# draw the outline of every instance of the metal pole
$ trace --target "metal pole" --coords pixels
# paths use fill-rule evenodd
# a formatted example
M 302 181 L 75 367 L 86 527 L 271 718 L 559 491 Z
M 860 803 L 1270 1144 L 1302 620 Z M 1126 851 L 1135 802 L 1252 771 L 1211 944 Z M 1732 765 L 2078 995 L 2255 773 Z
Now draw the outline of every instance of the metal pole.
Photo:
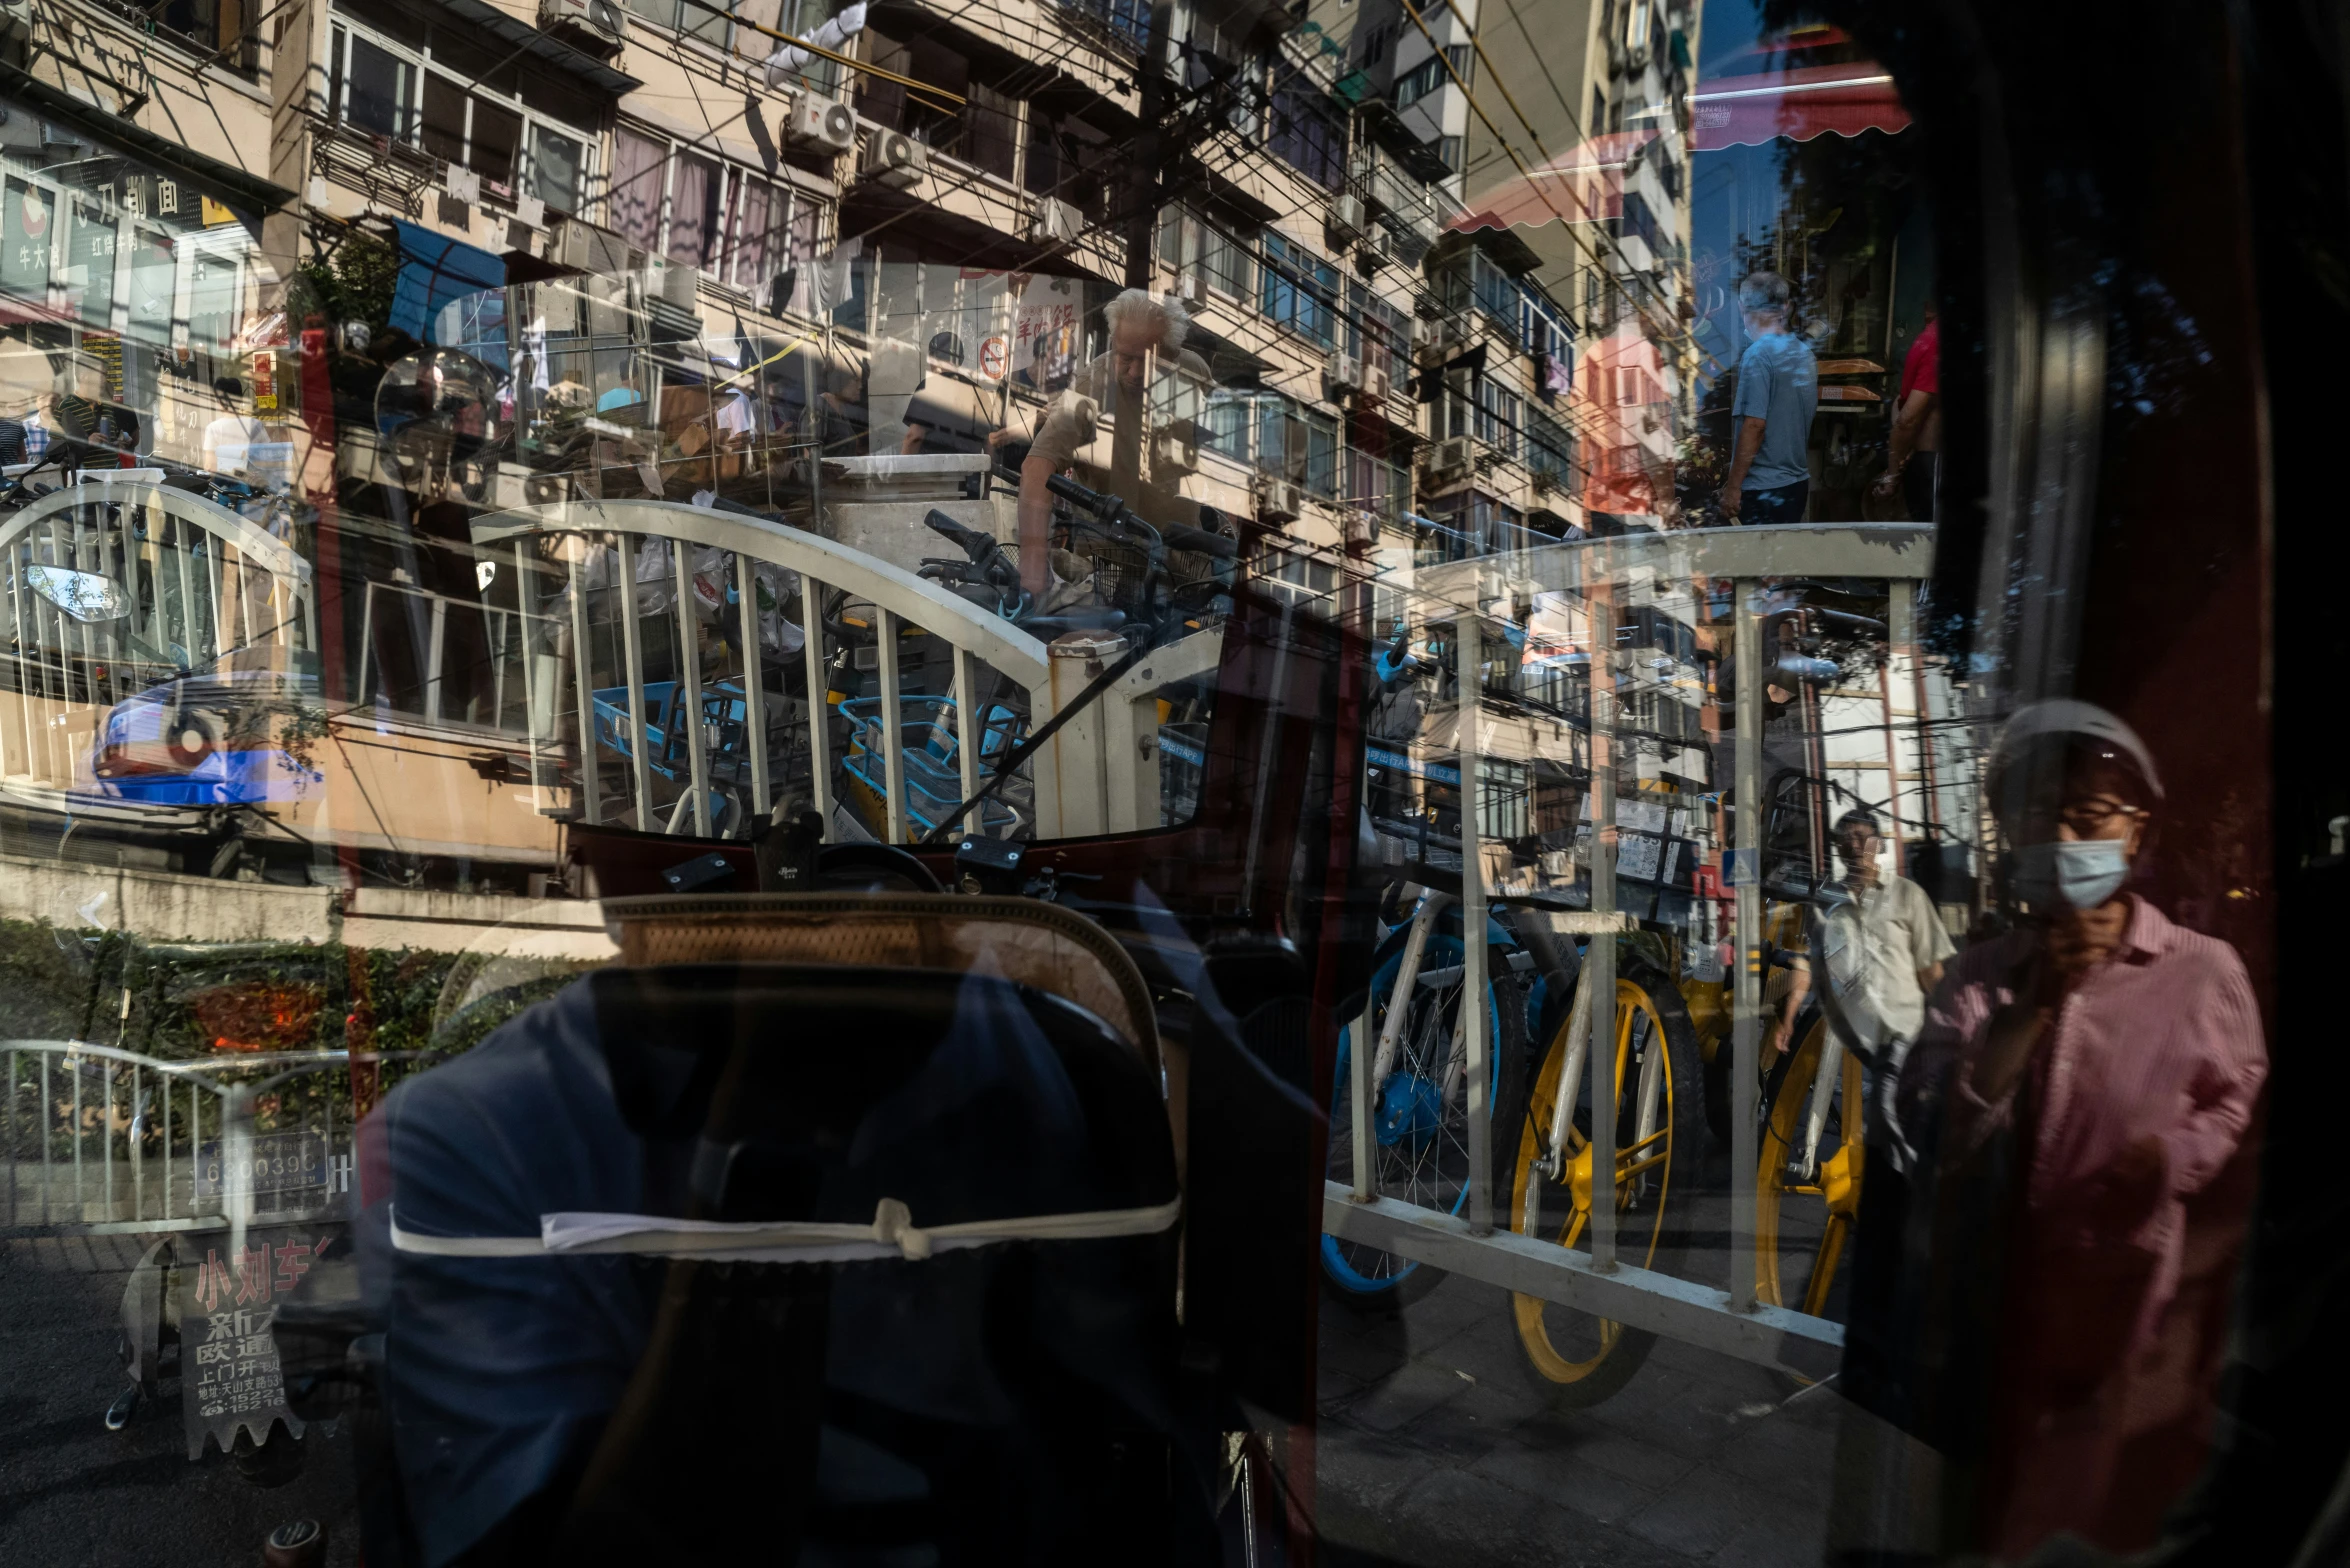
M 1482 638 L 1475 602 L 1460 608 L 1455 627 L 1459 765 L 1463 971 L 1459 1018 L 1466 1060 L 1470 1234 L 1485 1236 L 1492 1232 L 1492 1064 L 1487 1003 L 1486 897 L 1482 877 L 1479 816 L 1482 804 L 1481 705 Z
M 1616 1267 L 1616 1143 L 1617 1077 L 1616 934 L 1608 918 L 1616 913 L 1615 873 L 1617 842 L 1614 736 L 1616 725 L 1615 636 L 1612 580 L 1604 577 L 1588 583 L 1590 639 L 1590 795 L 1593 822 L 1589 904 L 1600 928 L 1592 937 L 1581 976 L 1591 995 L 1588 1029 L 1591 1108 L 1590 1253 L 1594 1269 L 1605 1272 Z M 1573 1092 L 1571 1086 L 1561 1083 L 1561 1094 Z M 1595 563 L 1603 573 L 1609 569 L 1604 561 Z
M 651 831 L 653 823 L 650 795 L 650 782 L 641 637 L 637 619 L 637 550 L 630 535 L 615 535 L 617 589 L 622 630 L 630 757 L 636 827 L 641 831 Z
M 810 803 L 822 820 L 819 841 L 829 841 L 832 831 L 829 767 L 829 691 L 823 651 L 825 635 L 823 608 L 826 587 L 803 571 L 801 581 L 807 716 L 809 729 Z
M 681 715 L 687 729 L 690 786 L 693 792 L 693 818 L 698 836 L 709 837 L 713 831 L 709 800 L 709 770 L 704 735 L 704 717 L 697 630 L 693 598 L 695 592 L 685 541 L 671 540 L 673 568 L 676 576 L 674 602 L 680 641 L 680 680 L 683 686 Z
M 744 743 L 750 758 L 753 813 L 763 820 L 773 809 L 765 716 L 760 621 L 754 565 L 750 556 L 736 552 L 737 593 L 744 650 Z
M 592 825 L 601 821 L 600 783 L 595 738 L 591 644 L 589 640 L 583 576 L 576 546 L 585 542 L 585 536 L 577 536 L 569 565 L 570 612 L 578 730 L 578 774 L 584 820 Z
M 1760 622 L 1751 602 L 1761 584 L 1742 578 L 1734 584 L 1733 607 L 1736 667 L 1734 767 L 1735 840 L 1745 875 L 1733 892 L 1737 959 L 1733 996 L 1732 1145 L 1730 1232 L 1731 1273 L 1729 1288 L 1733 1311 L 1751 1311 L 1756 1299 L 1755 1213 L 1757 1072 L 1761 1025 L 1761 892 L 1759 881 L 1762 822 L 1762 656 Z
M 1377 1013 L 1377 997 L 1370 993 L 1352 1039 L 1349 1059 L 1350 1119 L 1353 1195 L 1356 1202 L 1370 1203 L 1376 1196 L 1376 1171 L 1370 1102 L 1372 1090 L 1373 1030 Z M 1400 1013 L 1408 1010 L 1409 990 L 1402 992 L 1394 1011 Z M 1405 973 L 1413 973 L 1414 966 L 1406 965 Z
M 953 649 L 953 677 L 959 718 L 957 744 L 961 797 L 967 801 L 978 793 L 981 756 L 985 733 L 985 716 L 979 712 L 978 705 L 983 700 L 978 691 L 976 661 L 969 650 L 958 646 Z M 984 807 L 966 815 L 963 826 L 966 831 L 981 832 L 984 826 Z
M 891 611 L 875 606 L 877 666 L 882 732 L 878 761 L 885 781 L 885 831 L 887 843 L 903 843 L 909 840 L 906 809 L 897 617 Z

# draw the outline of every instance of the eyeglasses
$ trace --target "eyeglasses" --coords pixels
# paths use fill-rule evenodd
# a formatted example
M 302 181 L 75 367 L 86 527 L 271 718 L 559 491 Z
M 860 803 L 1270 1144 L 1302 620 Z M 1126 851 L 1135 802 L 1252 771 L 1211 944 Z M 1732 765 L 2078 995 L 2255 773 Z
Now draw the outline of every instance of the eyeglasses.
M 2118 817 L 2137 818 L 2145 814 L 2142 809 L 2109 797 L 2089 797 L 2065 801 L 2053 813 L 2053 820 L 2083 837 L 2096 836 Z

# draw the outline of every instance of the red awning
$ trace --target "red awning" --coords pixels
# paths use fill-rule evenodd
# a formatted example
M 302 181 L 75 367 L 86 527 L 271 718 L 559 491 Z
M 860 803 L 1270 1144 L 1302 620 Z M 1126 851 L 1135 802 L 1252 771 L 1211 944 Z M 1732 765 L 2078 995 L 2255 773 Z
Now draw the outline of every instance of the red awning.
M 1660 134 L 1653 128 L 1641 128 L 1596 136 L 1525 175 L 1514 174 L 1470 204 L 1470 211 L 1447 222 L 1448 230 L 1508 229 L 1520 225 L 1534 227 L 1553 221 L 1583 222 L 1622 216 L 1624 171 L 1640 147 Z
M 1781 137 L 1802 141 L 1830 132 L 1849 137 L 1870 129 L 1896 133 L 1912 123 L 1889 73 L 1872 61 L 1853 62 L 1717 78 L 1699 84 L 1693 98 L 1692 147 L 1700 151 L 1766 143 Z

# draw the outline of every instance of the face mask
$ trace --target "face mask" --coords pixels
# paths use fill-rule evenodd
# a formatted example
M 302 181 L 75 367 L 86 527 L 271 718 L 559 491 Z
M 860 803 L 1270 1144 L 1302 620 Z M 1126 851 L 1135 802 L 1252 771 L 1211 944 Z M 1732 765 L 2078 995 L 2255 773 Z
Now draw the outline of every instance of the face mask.
M 2015 895 L 2037 909 L 2060 907 L 2082 910 L 2100 907 L 2119 891 L 2130 873 L 2126 840 L 2103 839 L 2068 842 L 2060 841 L 2019 846 L 2011 857 L 2010 884 Z

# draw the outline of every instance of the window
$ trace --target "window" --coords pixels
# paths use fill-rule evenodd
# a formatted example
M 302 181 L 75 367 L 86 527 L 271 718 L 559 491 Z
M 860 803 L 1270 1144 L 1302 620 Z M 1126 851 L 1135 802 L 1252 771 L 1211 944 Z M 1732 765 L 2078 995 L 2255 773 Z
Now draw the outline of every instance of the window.
M 1572 471 L 1573 442 L 1565 427 L 1536 409 L 1527 409 L 1526 458 L 1529 467 L 1537 478 L 1547 477 L 1563 488 L 1569 487 Z
M 1317 259 L 1281 234 L 1269 230 L 1264 238 L 1266 263 L 1260 294 L 1260 308 L 1266 316 L 1327 348 L 1336 342 L 1337 271 L 1331 264 Z
M 1476 308 L 1501 327 L 1514 339 L 1521 327 L 1522 296 L 1517 280 L 1493 262 L 1481 251 L 1472 251 L 1469 258 L 1469 291 Z
M 1455 45 L 1447 48 L 1442 56 L 1433 55 L 1396 79 L 1392 95 L 1394 106 L 1400 110 L 1452 84 L 1455 72 L 1463 83 L 1473 83 L 1473 51 L 1469 45 Z
M 625 0 L 626 8 L 637 16 L 658 26 L 699 39 L 721 49 L 726 49 L 733 39 L 733 23 L 726 13 L 735 9 L 734 0 Z
M 815 253 L 820 206 L 790 189 L 695 150 L 625 126 L 617 130 L 608 224 L 635 245 L 739 287 L 758 290 L 779 272 Z
M 143 14 L 154 17 L 164 28 L 206 51 L 227 56 L 217 62 L 248 76 L 257 69 L 260 31 L 254 24 L 252 0 L 167 0 L 157 8 L 137 7 Z
M 398 140 L 410 140 L 415 117 L 416 68 L 408 61 L 366 38 L 346 34 L 349 48 L 342 117 L 353 126 Z
M 1345 149 L 1344 120 L 1323 93 L 1294 81 L 1273 95 L 1270 149 L 1275 156 L 1324 189 L 1335 190 L 1342 184 Z
M 983 85 L 973 84 L 968 88 L 968 101 L 962 117 L 964 126 L 960 154 L 965 161 L 1008 182 L 1014 180 L 1017 172 L 1018 131 L 1022 107 L 1021 101 Z
M 672 161 L 666 254 L 681 263 L 712 271 L 722 236 L 721 207 L 724 179 L 719 165 L 712 159 L 682 151 Z
M 1312 409 L 1279 394 L 1259 394 L 1256 401 L 1254 462 L 1261 471 L 1297 482 L 1310 493 L 1326 497 L 1335 494 L 1337 475 L 1337 426 L 1335 417 Z
M 1203 224 L 1201 228 L 1200 264 L 1202 274 L 1211 290 L 1233 298 L 1245 298 L 1251 290 L 1252 258 L 1244 241 L 1213 225 Z
M 615 135 L 615 166 L 609 198 L 608 225 L 640 249 L 658 251 L 668 146 L 623 127 Z
M 597 107 L 570 83 L 546 76 L 526 75 L 512 59 L 493 58 L 462 38 L 425 31 L 413 45 L 337 24 L 331 34 L 332 100 L 336 117 L 356 129 L 417 145 L 427 154 L 480 175 L 490 196 L 509 201 L 526 192 L 563 214 L 578 211 L 589 179 L 595 138 L 580 126 L 594 122 Z
M 1479 378 L 1477 389 L 1475 435 L 1505 459 L 1517 457 L 1522 400 L 1491 378 Z
M 1410 326 L 1405 312 L 1370 292 L 1361 282 L 1350 283 L 1351 309 L 1348 322 L 1348 349 L 1360 357 L 1367 372 L 1374 368 L 1386 370 L 1392 382 L 1402 380 L 1408 373 Z

